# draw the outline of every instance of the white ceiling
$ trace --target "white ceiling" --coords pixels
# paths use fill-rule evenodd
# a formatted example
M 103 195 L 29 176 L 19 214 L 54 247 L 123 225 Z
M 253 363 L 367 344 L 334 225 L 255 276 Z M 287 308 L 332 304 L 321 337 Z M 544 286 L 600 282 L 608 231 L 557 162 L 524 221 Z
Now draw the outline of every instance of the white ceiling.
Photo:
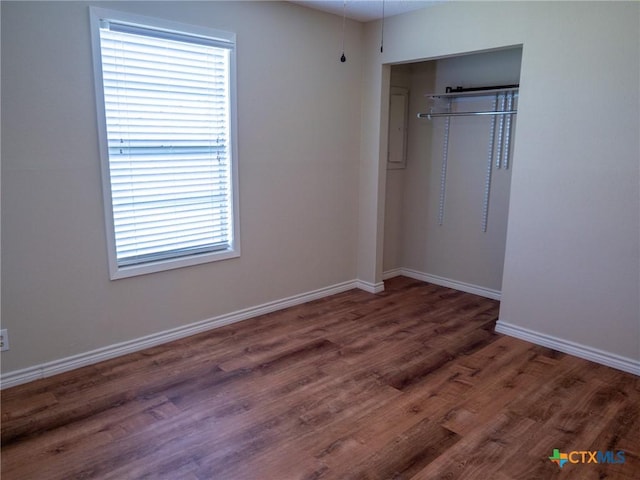
M 346 17 L 352 19 L 363 22 L 379 19 L 383 16 L 383 0 L 346 0 Z M 384 16 L 388 17 L 424 8 L 447 0 L 384 0 Z M 292 0 L 292 2 L 301 5 L 314 9 L 336 14 L 342 16 L 343 12 L 344 0 Z

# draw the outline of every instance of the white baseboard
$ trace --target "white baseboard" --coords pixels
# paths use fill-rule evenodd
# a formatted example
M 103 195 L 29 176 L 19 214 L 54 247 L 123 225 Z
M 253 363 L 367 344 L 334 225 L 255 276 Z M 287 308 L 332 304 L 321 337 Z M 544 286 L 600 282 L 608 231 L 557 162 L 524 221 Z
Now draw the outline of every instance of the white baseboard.
M 383 280 L 385 280 L 399 276 L 403 276 L 403 271 L 405 271 L 401 268 L 396 268 L 394 269 L 388 270 L 384 272 L 382 276 Z
M 373 294 L 379 293 L 384 291 L 384 282 L 373 283 L 362 280 L 357 280 L 357 288 Z
M 72 356 L 4 374 L 0 378 L 0 389 L 7 388 L 93 364 L 116 357 L 220 327 L 322 298 L 356 288 L 372 293 L 378 293 L 384 291 L 384 284 L 380 282 L 375 284 L 360 280 L 352 280 L 282 299 L 193 323 L 183 326 Z M 496 326 L 496 332 L 504 334 L 592 361 L 640 376 L 640 361 L 627 358 L 522 328 L 499 320 Z M 384 279 L 402 275 L 419 280 L 476 294 L 490 298 L 499 299 L 499 292 L 494 291 L 406 269 L 396 269 L 384 273 Z
M 146 336 L 101 348 L 91 351 L 0 375 L 0 389 L 7 388 L 93 364 L 116 357 L 220 327 L 272 312 L 280 310 L 353 289 L 359 288 L 369 292 L 371 285 L 376 286 L 367 282 L 352 280 L 319 289 L 226 314 Z
M 462 282 L 447 278 L 429 274 L 406 268 L 396 268 L 383 273 L 383 279 L 387 279 L 402 275 L 410 278 L 461 291 L 496 300 L 501 300 L 501 293 L 500 291 Z
M 498 320 L 495 329 L 496 332 L 517 338 L 581 358 L 600 364 L 640 376 L 640 360 L 636 360 L 611 353 L 569 341 L 556 337 L 544 334 Z

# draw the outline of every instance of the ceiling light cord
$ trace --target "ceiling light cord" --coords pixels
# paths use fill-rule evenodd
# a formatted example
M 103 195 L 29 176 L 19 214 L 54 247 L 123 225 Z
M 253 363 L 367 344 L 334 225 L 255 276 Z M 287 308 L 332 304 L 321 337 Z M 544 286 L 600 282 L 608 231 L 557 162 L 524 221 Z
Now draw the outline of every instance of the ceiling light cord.
M 345 39 L 345 35 L 346 13 L 346 0 L 343 0 L 343 13 L 342 34 L 342 56 L 341 54 L 340 60 L 342 63 L 346 62 L 346 57 L 344 51 Z
M 382 0 L 382 13 L 381 34 L 381 41 L 380 52 L 383 53 L 384 43 L 384 33 L 385 13 L 385 0 Z

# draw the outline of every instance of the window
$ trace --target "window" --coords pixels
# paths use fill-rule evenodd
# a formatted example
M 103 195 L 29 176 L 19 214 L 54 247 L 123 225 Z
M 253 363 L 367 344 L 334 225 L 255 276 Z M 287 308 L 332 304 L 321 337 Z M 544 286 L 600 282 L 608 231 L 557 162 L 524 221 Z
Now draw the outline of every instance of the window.
M 235 34 L 92 8 L 91 13 L 99 131 L 111 278 L 115 279 L 239 256 L 237 202 L 237 162 L 235 156 Z

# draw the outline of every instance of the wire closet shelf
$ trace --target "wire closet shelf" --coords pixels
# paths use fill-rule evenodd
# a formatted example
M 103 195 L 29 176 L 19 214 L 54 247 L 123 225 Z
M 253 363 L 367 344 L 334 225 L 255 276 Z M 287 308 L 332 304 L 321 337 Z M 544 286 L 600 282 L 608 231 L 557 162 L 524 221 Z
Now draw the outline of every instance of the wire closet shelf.
M 510 86 L 498 87 L 459 88 L 454 89 L 447 87 L 446 93 L 436 94 L 428 94 L 424 96 L 431 100 L 441 99 L 446 100 L 448 109 L 450 108 L 450 101 L 459 98 L 489 96 L 502 96 L 514 98 L 518 95 L 519 85 L 508 85 Z M 453 112 L 449 111 L 439 112 L 432 109 L 427 113 L 418 113 L 416 117 L 430 119 L 440 117 L 470 116 L 481 115 L 497 116 L 517 114 L 517 109 L 513 108 L 497 110 L 469 111 Z

